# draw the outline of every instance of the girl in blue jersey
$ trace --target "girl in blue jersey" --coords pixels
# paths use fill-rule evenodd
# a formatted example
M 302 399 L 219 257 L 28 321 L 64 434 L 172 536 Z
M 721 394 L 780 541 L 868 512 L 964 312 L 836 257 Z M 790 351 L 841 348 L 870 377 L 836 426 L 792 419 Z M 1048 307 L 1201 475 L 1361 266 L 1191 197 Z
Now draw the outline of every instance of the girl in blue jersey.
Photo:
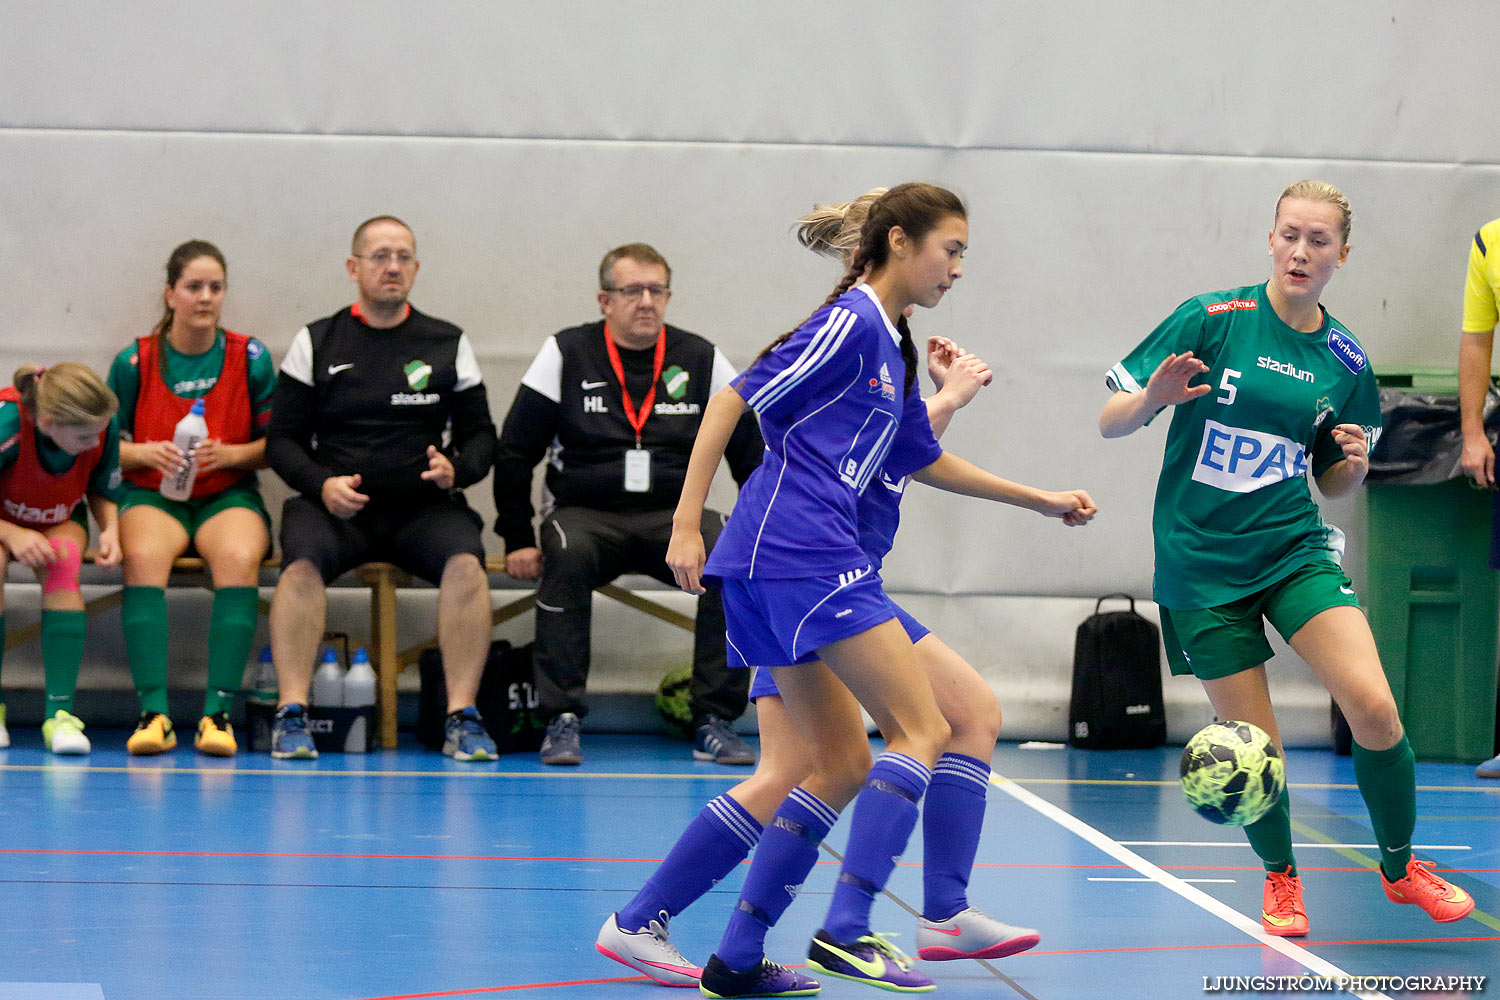
M 1326 182 L 1302 181 L 1288 187 L 1278 200 L 1269 245 L 1273 273 L 1267 283 L 1190 298 L 1107 375 L 1113 392 L 1098 422 L 1105 438 L 1130 434 L 1169 406 L 1174 409 L 1155 503 L 1155 590 L 1171 672 L 1199 677 L 1219 718 L 1253 722 L 1281 746 L 1263 663 L 1271 656 L 1263 625 L 1269 620 L 1323 683 L 1351 723 L 1355 777 L 1381 847 L 1381 880 L 1388 899 L 1421 906 L 1435 921 L 1457 921 L 1473 910 L 1474 900 L 1411 855 L 1415 815 L 1414 760 L 1369 627 L 1350 583 L 1329 551 L 1342 543 L 1320 519 L 1308 485 L 1308 471 L 1328 498 L 1347 495 L 1361 486 L 1381 420 L 1375 380 L 1362 347 L 1319 303 L 1321 292 L 1348 256 L 1351 215 L 1347 197 Z M 1261 921 L 1267 934 L 1306 936 L 1309 926 L 1292 849 L 1288 794 L 1267 815 L 1244 829 L 1267 870 Z
M 927 960 L 999 958 L 1033 947 L 1040 939 L 1034 930 L 1009 926 L 968 905 L 966 891 L 982 826 L 989 759 L 1001 724 L 1000 706 L 990 686 L 961 657 L 893 602 L 892 609 L 909 636 L 931 680 L 940 706 L 953 735 L 936 768 L 923 808 L 924 906 L 918 929 L 918 955 Z M 710 802 L 677 841 L 668 857 L 626 907 L 608 917 L 596 940 L 596 950 L 666 985 L 697 985 L 703 970 L 683 957 L 670 942 L 667 923 L 742 862 L 785 797 L 817 767 L 813 752 L 792 726 L 769 670 L 759 670 L 750 693 L 757 703 L 761 753 L 754 775 Z M 930 337 L 927 348 L 928 372 L 939 392 L 925 401 L 934 436 L 940 436 L 957 410 L 967 404 L 991 376 L 988 366 L 944 337 Z M 870 206 L 886 189 L 880 187 L 844 205 L 822 206 L 799 221 L 798 240 L 816 252 L 850 261 Z M 905 481 L 883 476 L 862 495 L 858 508 L 861 545 L 878 565 L 893 543 Z
M 724 940 L 701 974 L 704 993 L 719 997 L 804 995 L 817 989 L 816 982 L 764 960 L 763 938 L 817 858 L 817 846 L 845 804 L 858 794 L 848 852 L 828 919 L 809 951 L 812 965 L 830 974 L 903 992 L 933 988 L 886 939 L 869 931 L 869 909 L 915 824 L 917 807 L 949 731 L 906 632 L 881 588 L 874 563 L 861 546 L 859 500 L 881 469 L 895 482 L 919 469 L 925 482 L 972 495 L 995 496 L 998 481 L 937 447 L 921 399 L 913 390 L 915 352 L 904 315 L 910 305 L 933 306 L 960 275 L 968 231 L 962 203 L 950 193 L 927 185 L 902 185 L 875 202 L 846 276 L 820 310 L 796 331 L 777 340 L 737 382 L 710 401 L 690 466 L 668 558 L 680 586 L 697 592 L 704 567 L 702 540 L 686 519 L 701 506 L 732 426 L 748 403 L 757 409 L 768 444 L 765 462 L 744 488 L 725 535 L 731 542 L 706 567 L 724 581 L 731 663 L 768 665 L 781 692 L 797 750 L 819 766 L 790 793 L 769 823 Z M 1037 508 L 1082 523 L 1094 509 L 1084 495 L 1068 494 Z M 867 708 L 888 739 L 888 749 L 871 769 L 859 704 Z

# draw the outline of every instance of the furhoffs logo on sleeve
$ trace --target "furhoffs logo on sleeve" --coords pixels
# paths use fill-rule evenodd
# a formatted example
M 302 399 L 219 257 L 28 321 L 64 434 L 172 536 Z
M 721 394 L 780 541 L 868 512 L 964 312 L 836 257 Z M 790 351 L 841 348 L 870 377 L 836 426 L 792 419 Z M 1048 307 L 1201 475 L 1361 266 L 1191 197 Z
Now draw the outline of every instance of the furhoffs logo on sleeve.
M 1362 372 L 1368 365 L 1366 354 L 1351 335 L 1331 326 L 1327 339 L 1327 346 L 1339 361 L 1354 374 Z

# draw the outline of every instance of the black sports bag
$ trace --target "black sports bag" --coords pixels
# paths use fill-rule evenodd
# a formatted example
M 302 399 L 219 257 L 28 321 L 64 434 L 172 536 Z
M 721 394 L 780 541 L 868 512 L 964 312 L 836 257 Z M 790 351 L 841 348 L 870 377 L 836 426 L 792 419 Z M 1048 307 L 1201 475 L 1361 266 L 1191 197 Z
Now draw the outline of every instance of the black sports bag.
M 1166 741 L 1166 722 L 1161 679 L 1159 630 L 1153 623 L 1135 612 L 1133 596 L 1119 592 L 1100 597 L 1093 614 L 1077 628 L 1069 714 L 1069 742 L 1074 746 L 1091 749 L 1121 749 L 1158 747 Z M 1113 597 L 1130 601 L 1130 610 L 1100 613 L 1102 602 Z

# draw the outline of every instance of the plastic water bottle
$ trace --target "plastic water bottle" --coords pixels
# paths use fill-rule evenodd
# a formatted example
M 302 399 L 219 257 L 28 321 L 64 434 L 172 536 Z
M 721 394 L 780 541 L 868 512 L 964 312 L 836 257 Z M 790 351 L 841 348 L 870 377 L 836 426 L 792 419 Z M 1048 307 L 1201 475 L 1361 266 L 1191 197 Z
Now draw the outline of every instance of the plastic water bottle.
M 343 706 L 344 688 L 344 672 L 340 664 L 337 651 L 331 647 L 324 651 L 321 663 L 314 672 L 311 687 L 311 701 L 314 706 L 325 707 L 339 707 Z
M 279 686 L 272 655 L 271 647 L 268 645 L 263 647 L 256 662 L 251 668 L 249 701 L 253 704 L 269 706 L 274 709 L 278 702 Z
M 194 452 L 198 444 L 207 437 L 208 431 L 204 415 L 204 399 L 194 400 L 190 411 L 177 423 L 172 440 L 186 460 L 175 474 L 163 476 L 159 488 L 160 494 L 169 499 L 181 501 L 190 499 L 197 472 L 197 463 Z
M 364 709 L 374 706 L 376 700 L 377 675 L 371 664 L 367 651 L 364 647 L 358 647 L 353 656 L 350 668 L 344 678 L 344 704 L 345 708 Z M 361 712 L 352 722 L 345 741 L 345 752 L 364 753 L 368 747 L 369 713 Z

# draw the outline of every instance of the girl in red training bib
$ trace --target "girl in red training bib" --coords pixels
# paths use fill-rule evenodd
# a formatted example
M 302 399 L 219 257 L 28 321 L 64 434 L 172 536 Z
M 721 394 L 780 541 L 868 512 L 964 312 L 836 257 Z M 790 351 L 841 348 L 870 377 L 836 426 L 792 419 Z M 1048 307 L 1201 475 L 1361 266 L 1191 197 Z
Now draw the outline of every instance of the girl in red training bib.
M 119 486 L 118 433 L 114 425 L 117 398 L 93 371 L 80 363 L 66 362 L 47 368 L 26 364 L 16 370 L 12 386 L 0 390 L 0 587 L 10 560 L 33 568 L 42 587 L 41 641 L 46 687 L 44 743 L 55 754 L 87 754 L 91 747 L 82 722 L 71 712 L 84 643 L 85 618 L 77 574 L 88 538 L 85 498 L 101 529 L 96 564 L 115 566 L 121 561 L 114 493 Z M 0 704 L 0 747 L 10 744 L 3 708 Z M 0 602 L 0 650 L 3 646 L 4 616 Z

